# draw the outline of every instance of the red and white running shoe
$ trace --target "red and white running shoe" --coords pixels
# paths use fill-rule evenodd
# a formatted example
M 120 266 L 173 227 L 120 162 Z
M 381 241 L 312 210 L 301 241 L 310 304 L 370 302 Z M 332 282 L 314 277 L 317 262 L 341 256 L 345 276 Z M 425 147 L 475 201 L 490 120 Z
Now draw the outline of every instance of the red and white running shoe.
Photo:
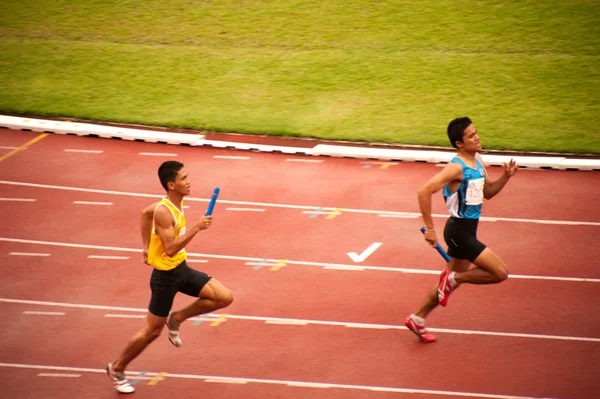
M 444 307 L 446 306 L 451 292 L 456 288 L 452 287 L 448 279 L 449 275 L 451 271 L 447 269 L 441 273 L 438 289 L 438 296 L 439 304 Z
M 419 337 L 420 341 L 424 343 L 428 343 L 435 342 L 437 338 L 433 334 L 428 333 L 424 325 L 419 325 L 413 320 L 411 316 L 408 316 L 405 321 L 405 326 L 411 331 Z

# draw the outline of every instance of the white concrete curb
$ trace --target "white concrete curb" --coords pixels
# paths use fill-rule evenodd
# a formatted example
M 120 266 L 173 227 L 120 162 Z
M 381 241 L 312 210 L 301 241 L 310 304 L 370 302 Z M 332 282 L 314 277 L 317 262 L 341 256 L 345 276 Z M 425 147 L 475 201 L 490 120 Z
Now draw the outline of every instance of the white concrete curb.
M 299 155 L 341 157 L 349 158 L 372 159 L 387 161 L 425 162 L 430 163 L 447 163 L 454 155 L 454 151 L 415 150 L 374 148 L 340 145 L 318 144 L 311 148 L 266 145 L 210 140 L 206 140 L 203 135 L 166 132 L 98 125 L 86 123 L 67 122 L 0 115 L 0 127 L 18 130 L 23 130 L 52 133 L 111 138 L 178 145 L 201 146 L 263 152 L 274 152 Z M 515 159 L 522 168 L 571 170 L 600 170 L 600 159 L 581 159 L 558 156 L 514 156 L 483 154 L 482 158 L 486 164 L 500 166 L 511 158 Z

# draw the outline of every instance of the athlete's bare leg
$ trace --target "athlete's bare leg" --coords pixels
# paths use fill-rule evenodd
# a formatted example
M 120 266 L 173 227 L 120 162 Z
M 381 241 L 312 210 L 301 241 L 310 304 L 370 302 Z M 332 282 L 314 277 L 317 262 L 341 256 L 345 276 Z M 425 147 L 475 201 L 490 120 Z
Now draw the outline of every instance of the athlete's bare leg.
M 154 340 L 159 337 L 167 318 L 154 315 L 148 311 L 147 316 L 147 322 L 146 326 L 132 337 L 119 357 L 113 364 L 113 368 L 115 372 L 122 373 L 130 362 L 134 359 Z
M 437 290 L 439 289 L 437 284 L 430 290 L 429 290 L 425 298 L 421 304 L 417 312 L 414 313 L 415 315 L 424 319 L 428 316 L 431 311 L 437 307 L 439 303 Z M 457 259 L 451 258 L 451 262 L 447 264 L 447 269 L 457 272 L 466 272 L 469 268 L 471 264 L 468 260 L 464 259 Z
M 494 284 L 499 283 L 507 279 L 509 274 L 508 268 L 502 259 L 491 250 L 487 248 L 475 259 L 474 263 L 476 267 L 465 271 L 461 271 L 455 270 L 456 274 L 454 276 L 455 281 L 459 284 L 467 283 L 472 284 Z
M 207 313 L 229 306 L 233 301 L 233 297 L 231 291 L 227 288 L 215 278 L 211 278 L 207 284 L 202 289 L 199 294 L 199 299 L 186 307 L 180 310 L 172 312 L 171 319 L 177 324 L 178 324 L 192 317 Z

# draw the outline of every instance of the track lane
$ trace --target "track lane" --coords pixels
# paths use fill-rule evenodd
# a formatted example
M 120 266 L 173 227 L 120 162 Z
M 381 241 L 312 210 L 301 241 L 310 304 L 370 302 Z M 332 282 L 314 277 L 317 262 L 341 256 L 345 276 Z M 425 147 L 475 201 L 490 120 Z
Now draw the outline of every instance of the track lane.
M 419 230 L 421 220 L 384 218 L 373 214 L 343 213 L 330 220 L 324 215 L 312 218 L 301 209 L 265 208 L 264 212 L 228 211 L 229 205 L 217 202 L 214 214 L 214 222 L 210 229 L 201 233 L 188 245 L 188 252 L 341 264 L 440 270 L 444 266 L 441 257 L 425 243 Z M 136 197 L 31 188 L 0 185 L 0 196 L 37 199 L 35 202 L 2 202 L 2 210 L 6 228 L 12 238 L 133 248 L 140 248 L 139 228 L 140 210 L 160 198 Z M 600 278 L 595 256 L 593 239 L 600 226 L 581 226 L 481 221 L 479 232 L 479 238 L 504 259 L 513 274 L 564 277 Z M 191 207 L 186 210 L 189 225 L 206 211 L 207 202 L 185 201 Z M 355 263 L 348 257 L 347 252 L 360 253 L 375 241 L 383 244 L 363 262 Z M 110 202 L 114 205 L 77 205 L 73 201 L 89 201 Z M 352 232 L 342 236 L 339 232 Z
M 225 197 L 253 201 L 276 198 L 275 202 L 336 207 L 363 208 L 368 204 L 368 208 L 395 211 L 418 212 L 415 192 L 440 169 L 433 164 L 399 163 L 386 169 L 364 168 L 361 160 L 325 158 L 323 164 L 301 164 L 285 161 L 290 155 L 258 153 L 146 143 L 57 135 L 51 135 L 22 152 L 4 161 L 0 173 L 0 179 L 72 186 L 77 186 L 126 191 L 161 192 L 155 173 L 160 162 L 173 157 L 158 157 L 138 156 L 140 152 L 174 153 L 189 168 L 196 183 L 208 187 L 220 186 Z M 498 198 L 484 204 L 484 215 L 490 217 L 549 218 L 563 220 L 584 220 L 600 222 L 600 212 L 594 204 L 600 196 L 600 173 L 564 171 L 521 170 Z M 65 153 L 63 149 L 73 147 L 103 149 L 103 154 Z M 46 170 L 56 170 L 60 173 L 42 174 L 41 169 L 22 165 L 33 165 L 44 158 Z M 249 156 L 249 160 L 214 159 L 213 155 Z M 568 187 L 568 195 L 552 195 L 551 187 Z M 438 199 L 434 204 L 434 212 L 447 214 L 442 201 Z M 501 168 L 491 167 L 489 171 L 493 178 L 501 173 Z M 8 136 L 22 133 L 8 131 Z M 342 204 L 331 199 L 344 199 Z
M 438 280 L 436 275 L 394 274 L 375 271 L 343 271 L 301 266 L 286 266 L 278 271 L 271 271 L 269 266 L 257 270 L 241 261 L 209 259 L 208 263 L 189 263 L 192 267 L 205 271 L 221 281 L 233 291 L 235 301 L 224 313 L 254 316 L 379 324 L 401 326 L 406 315 L 416 310 L 427 290 Z M 429 327 L 469 330 L 600 338 L 600 317 L 579 304 L 596 302 L 597 283 L 564 282 L 509 279 L 506 283 L 495 286 L 466 286 L 455 292 L 448 308 L 438 308 L 429 319 Z M 7 298 L 116 306 L 146 309 L 150 293 L 148 286 L 150 268 L 139 263 L 138 253 L 119 253 L 132 257 L 128 260 L 114 260 L 88 259 L 89 254 L 99 254 L 96 250 L 30 246 L 32 252 L 52 253 L 50 257 L 19 257 L 7 255 L 11 251 L 24 250 L 22 245 L 0 243 L 0 262 L 7 265 L 13 264 L 17 266 L 4 271 L 5 280 L 10 283 L 0 289 L 0 297 Z M 181 306 L 190 302 L 191 298 L 181 295 L 176 298 L 176 305 Z M 586 323 L 573 323 L 572 319 L 585 319 Z M 62 276 L 58 284 L 54 284 L 55 276 Z M 542 295 L 546 291 L 553 295 Z M 446 340 L 455 339 L 449 335 Z
M 130 366 L 132 370 L 165 371 L 171 373 L 215 375 L 236 377 L 411 388 L 430 390 L 473 392 L 510 395 L 565 397 L 577 398 L 597 387 L 592 359 L 600 354 L 600 344 L 584 344 L 587 355 L 581 353 L 581 343 L 564 343 L 558 346 L 554 342 L 507 339 L 498 339 L 492 346 L 486 337 L 458 337 L 453 345 L 422 345 L 397 338 L 396 332 L 348 329 L 341 330 L 325 326 L 305 326 L 259 325 L 245 321 L 227 322 L 212 328 L 207 323 L 197 326 L 187 326 L 182 332 L 186 351 L 173 348 L 163 336 Z M 141 320 L 103 318 L 102 312 L 71 310 L 63 317 L 23 315 L 21 306 L 1 304 L 2 312 L 8 316 L 0 323 L 5 339 L 18 339 L 26 346 L 9 348 L 1 355 L 4 363 L 42 364 L 53 358 L 58 365 L 81 367 L 101 367 L 80 356 L 86 352 L 86 359 L 103 359 L 119 351 L 131 334 L 141 327 Z M 460 373 L 438 373 L 432 378 L 433 370 L 445 370 L 448 357 L 456 364 L 465 366 Z M 53 342 L 40 342 L 36 327 L 40 317 L 44 317 L 44 332 L 54 337 Z M 315 344 L 325 337 L 329 338 L 327 345 Z M 427 365 L 420 361 L 426 353 Z M 59 359 L 54 358 L 56 353 L 62 353 Z M 72 334 L 83 330 L 86 334 Z

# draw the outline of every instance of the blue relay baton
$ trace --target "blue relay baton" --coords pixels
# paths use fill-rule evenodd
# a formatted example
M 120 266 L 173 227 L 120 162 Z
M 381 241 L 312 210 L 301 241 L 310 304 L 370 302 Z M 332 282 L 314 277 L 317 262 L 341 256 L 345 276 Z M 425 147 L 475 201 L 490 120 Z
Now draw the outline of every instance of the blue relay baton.
M 449 256 L 440 245 L 440 244 L 436 242 L 436 246 L 435 248 L 439 253 L 446 261 L 448 264 L 451 260 L 451 258 Z M 424 235 L 426 230 L 425 227 L 421 227 L 421 231 Z
M 207 210 L 205 216 L 212 216 L 212 213 L 220 191 L 220 188 L 218 187 L 217 186 L 214 190 L 213 194 L 211 199 Z

